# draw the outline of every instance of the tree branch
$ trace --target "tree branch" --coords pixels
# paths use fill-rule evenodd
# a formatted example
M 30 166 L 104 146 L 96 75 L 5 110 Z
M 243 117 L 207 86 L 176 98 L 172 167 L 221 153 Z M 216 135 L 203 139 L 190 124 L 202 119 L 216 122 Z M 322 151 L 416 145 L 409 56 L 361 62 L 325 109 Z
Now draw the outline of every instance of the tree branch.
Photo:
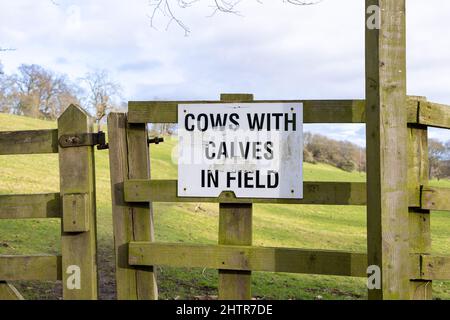
M 152 9 L 152 13 L 149 16 L 151 28 L 157 29 L 154 22 L 157 15 L 161 14 L 168 19 L 165 30 L 166 29 L 167 31 L 173 22 L 184 31 L 186 37 L 189 35 L 190 31 L 189 27 L 175 14 L 174 9 L 176 6 L 181 9 L 189 8 L 202 0 L 149 0 L 149 5 Z M 237 9 L 242 0 L 208 0 L 212 9 L 210 17 L 219 12 L 223 13 L 241 15 Z M 293 0 L 282 0 L 283 3 L 300 6 L 306 6 L 318 4 L 324 0 L 307 1 Z M 263 4 L 263 0 L 255 0 L 258 4 Z

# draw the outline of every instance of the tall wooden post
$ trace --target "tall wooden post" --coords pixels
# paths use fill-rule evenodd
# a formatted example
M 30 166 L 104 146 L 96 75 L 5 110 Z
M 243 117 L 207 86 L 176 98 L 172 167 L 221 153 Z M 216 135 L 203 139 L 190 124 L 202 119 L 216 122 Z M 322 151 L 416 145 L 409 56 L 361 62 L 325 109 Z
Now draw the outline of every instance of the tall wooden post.
M 371 22 L 374 18 L 379 20 L 379 24 L 366 24 L 366 114 L 367 124 L 366 128 L 367 146 L 367 201 L 368 266 L 378 266 L 381 271 L 381 288 L 369 289 L 369 299 L 408 299 L 410 290 L 409 271 L 409 246 L 407 176 L 407 143 L 406 72 L 405 4 L 405 0 L 366 0 L 366 21 Z
M 219 244 L 226 245 L 252 245 L 252 203 L 236 204 L 228 204 L 220 203 L 219 208 Z M 219 270 L 219 299 L 224 300 L 251 300 L 251 271 L 246 271 Z M 221 94 L 221 101 L 226 102 L 248 102 L 253 100 L 253 95 L 249 94 Z
M 111 113 L 108 117 L 109 150 L 110 162 L 113 221 L 116 261 L 117 298 L 121 300 L 128 299 L 137 299 L 144 300 L 157 299 L 158 295 L 156 279 L 156 274 L 153 267 L 133 267 L 128 264 L 128 242 L 133 241 L 154 241 L 152 209 L 150 203 L 125 203 L 124 198 L 124 181 L 130 179 L 150 179 L 150 166 L 147 130 L 146 124 L 128 124 L 126 114 L 120 113 Z
M 62 271 L 63 299 L 97 299 L 98 295 L 96 232 L 96 212 L 95 179 L 94 146 L 80 146 L 65 148 L 59 147 L 60 191 L 63 205 L 62 228 Z M 58 138 L 64 135 L 71 136 L 93 132 L 93 119 L 83 110 L 77 106 L 71 104 L 58 119 Z
M 426 126 L 410 124 L 408 128 L 408 186 L 410 190 L 410 194 L 418 194 L 418 189 L 420 195 L 420 188 L 424 185 L 428 185 L 429 175 L 428 146 L 428 131 Z M 431 253 L 431 238 L 430 215 L 430 211 L 415 207 L 411 207 L 409 211 L 410 247 L 410 253 L 414 255 Z M 410 284 L 410 298 L 416 300 L 432 300 L 432 282 L 427 280 L 412 280 Z M 419 98 L 417 102 L 426 100 L 423 98 Z

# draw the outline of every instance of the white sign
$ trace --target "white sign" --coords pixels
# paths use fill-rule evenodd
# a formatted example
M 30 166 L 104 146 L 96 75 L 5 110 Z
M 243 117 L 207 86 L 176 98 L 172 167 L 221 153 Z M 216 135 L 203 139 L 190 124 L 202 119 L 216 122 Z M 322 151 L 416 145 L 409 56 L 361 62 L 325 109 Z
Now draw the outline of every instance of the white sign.
M 179 153 L 178 166 L 178 197 L 218 197 L 222 191 L 233 191 L 236 197 L 247 198 L 275 198 L 298 199 L 303 197 L 302 169 L 303 143 L 303 105 L 299 103 L 218 103 L 213 104 L 178 104 Z

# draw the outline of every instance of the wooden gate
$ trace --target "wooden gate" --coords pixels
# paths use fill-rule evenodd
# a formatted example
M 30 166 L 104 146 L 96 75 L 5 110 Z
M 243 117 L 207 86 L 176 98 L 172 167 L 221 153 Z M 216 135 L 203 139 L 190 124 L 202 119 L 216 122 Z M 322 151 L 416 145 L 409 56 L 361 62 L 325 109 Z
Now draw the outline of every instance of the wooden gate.
M 217 198 L 177 198 L 177 180 L 151 180 L 146 123 L 177 123 L 177 108 L 181 103 L 253 102 L 253 96 L 248 94 L 223 94 L 220 101 L 173 101 L 129 102 L 128 114 L 111 113 L 108 120 L 110 140 L 110 157 L 113 197 L 113 215 L 116 252 L 118 299 L 156 299 L 157 295 L 154 265 L 219 269 L 219 299 L 251 299 L 251 271 L 281 272 L 364 277 L 378 268 L 381 285 L 369 288 L 369 299 L 431 299 L 432 279 L 450 279 L 450 257 L 431 256 L 430 210 L 450 210 L 450 189 L 436 188 L 428 186 L 428 158 L 427 127 L 450 128 L 450 107 L 430 102 L 421 97 L 406 97 L 405 0 L 366 0 L 367 20 L 371 17 L 373 5 L 379 9 L 380 26 L 372 28 L 366 27 L 366 100 L 284 101 L 254 101 L 259 102 L 300 102 L 304 104 L 304 123 L 366 123 L 367 149 L 367 183 L 304 182 L 304 200 L 258 199 L 238 199 L 225 191 Z M 252 203 L 278 203 L 334 205 L 367 205 L 367 225 L 368 253 L 258 247 L 252 246 Z M 179 244 L 154 242 L 151 202 L 220 202 L 218 245 Z
M 0 195 L 0 219 L 26 219 L 61 218 L 61 255 L 56 256 L 48 255 L 0 255 L 0 299 L 9 299 L 22 298 L 19 292 L 6 281 L 27 280 L 63 280 L 63 299 L 97 299 L 96 221 L 94 155 L 94 147 L 84 139 L 93 133 L 93 120 L 79 107 L 70 105 L 58 119 L 58 129 L 25 131 L 0 132 L 0 155 L 25 154 L 38 154 L 59 153 L 60 192 L 48 194 Z
M 365 183 L 335 182 L 304 182 L 304 200 L 270 199 L 239 199 L 224 191 L 219 198 L 181 198 L 177 196 L 177 180 L 150 180 L 150 165 L 146 123 L 177 123 L 177 104 L 195 103 L 242 102 L 252 101 L 252 95 L 231 95 L 223 94 L 220 101 L 129 102 L 129 114 L 110 113 L 108 120 L 111 170 L 113 197 L 113 213 L 116 251 L 118 299 L 155 299 L 157 295 L 154 266 L 159 265 L 178 267 L 197 267 L 219 269 L 219 299 L 251 299 L 250 285 L 251 271 L 302 273 L 359 277 L 367 277 L 368 255 L 364 253 L 339 251 L 257 247 L 251 245 L 252 236 L 252 203 L 338 205 L 367 205 L 367 188 Z M 450 279 L 450 258 L 430 256 L 430 210 L 450 210 L 450 189 L 427 187 L 427 126 L 450 126 L 449 107 L 428 102 L 424 98 L 408 97 L 405 108 L 408 112 L 408 135 L 403 143 L 408 146 L 408 159 L 404 166 L 408 168 L 408 198 L 409 216 L 406 227 L 410 233 L 407 259 L 398 263 L 407 270 L 408 291 L 407 298 L 431 299 L 431 279 Z M 151 202 L 209 202 L 220 203 L 219 226 L 219 245 L 204 245 L 154 242 Z M 306 123 L 365 123 L 365 100 L 308 101 L 302 100 L 304 107 L 304 118 Z M 377 235 L 375 228 L 368 224 L 368 237 Z M 277 101 L 254 101 L 259 102 L 281 102 Z

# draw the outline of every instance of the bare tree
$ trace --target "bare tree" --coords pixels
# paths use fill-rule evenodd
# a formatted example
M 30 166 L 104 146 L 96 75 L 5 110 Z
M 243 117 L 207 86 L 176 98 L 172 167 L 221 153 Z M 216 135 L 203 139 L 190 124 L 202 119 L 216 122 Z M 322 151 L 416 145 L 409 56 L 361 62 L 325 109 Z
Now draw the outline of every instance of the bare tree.
M 175 24 L 183 30 L 186 36 L 190 33 L 189 27 L 179 18 L 175 11 L 177 9 L 185 9 L 193 6 L 201 2 L 205 4 L 206 0 L 149 0 L 149 4 L 152 9 L 151 15 L 149 17 L 151 26 L 155 29 L 154 21 L 157 16 L 161 15 L 167 19 L 166 30 L 173 24 Z M 207 0 L 211 9 L 211 16 L 212 16 L 219 12 L 223 13 L 240 15 L 238 7 L 242 0 Z M 310 1 L 290 0 L 278 0 L 284 3 L 293 5 L 304 6 L 313 5 L 323 1 L 323 0 Z M 256 3 L 262 4 L 264 0 L 255 0 Z
M 78 103 L 75 86 L 69 81 L 65 75 L 56 74 L 38 65 L 21 65 L 18 70 L 18 73 L 7 77 L 3 81 L 5 85 L 7 93 L 7 99 L 11 106 L 13 112 L 17 114 L 30 116 L 38 118 L 43 118 L 54 119 L 71 103 Z
M 365 170 L 366 164 L 365 153 L 364 149 L 348 141 L 340 141 L 332 139 L 322 135 L 305 132 L 304 137 L 304 162 L 316 163 L 318 162 L 330 164 L 346 171 L 352 171 L 356 169 L 361 172 Z
M 6 100 L 7 92 L 6 94 L 7 87 L 6 82 L 6 78 L 4 74 L 3 67 L 2 63 L 0 61 L 0 112 L 9 112 L 10 109 L 8 103 L 7 105 Z
M 446 157 L 446 146 L 441 142 L 435 139 L 429 139 L 429 173 L 430 177 L 435 177 L 440 180 L 442 173 L 442 164 Z
M 174 134 L 176 129 L 176 125 L 175 124 L 167 123 L 160 123 L 156 124 L 152 124 L 150 127 L 150 135 L 154 136 L 165 135 L 170 135 Z
M 87 96 L 88 104 L 95 112 L 98 123 L 100 123 L 101 119 L 106 115 L 109 110 L 113 108 L 116 99 L 120 99 L 121 91 L 122 90 L 120 85 L 111 79 L 107 71 L 105 70 L 100 70 L 88 73 L 82 78 L 83 82 L 87 85 L 88 89 Z

